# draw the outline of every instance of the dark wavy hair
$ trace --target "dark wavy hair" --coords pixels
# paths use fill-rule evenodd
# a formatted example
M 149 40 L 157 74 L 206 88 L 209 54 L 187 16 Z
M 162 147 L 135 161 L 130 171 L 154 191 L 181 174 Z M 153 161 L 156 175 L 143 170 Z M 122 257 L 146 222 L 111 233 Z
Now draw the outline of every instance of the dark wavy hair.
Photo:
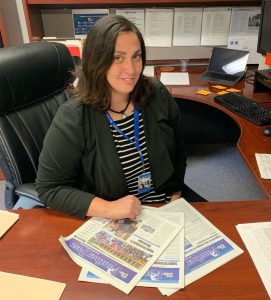
M 82 67 L 78 69 L 76 75 L 79 80 L 76 88 L 72 90 L 74 97 L 80 101 L 100 111 L 105 111 L 110 107 L 111 95 L 111 88 L 106 78 L 106 74 L 113 61 L 117 36 L 121 32 L 135 32 L 140 42 L 142 54 L 142 59 L 143 71 L 146 61 L 146 52 L 144 40 L 138 28 L 131 22 L 122 16 L 116 15 L 108 15 L 98 20 L 90 30 L 84 43 L 82 54 Z M 141 107 L 145 106 L 152 91 L 153 85 L 153 80 L 150 78 L 145 76 L 141 73 L 138 81 L 134 89 L 131 94 L 132 99 Z

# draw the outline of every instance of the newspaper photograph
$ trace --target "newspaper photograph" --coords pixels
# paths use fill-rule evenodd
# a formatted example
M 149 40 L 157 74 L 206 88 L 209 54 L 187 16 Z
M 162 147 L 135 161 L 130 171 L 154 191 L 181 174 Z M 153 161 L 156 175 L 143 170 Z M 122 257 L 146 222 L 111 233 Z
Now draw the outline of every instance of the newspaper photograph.
M 240 248 L 219 230 L 183 198 L 181 198 L 159 208 L 157 210 L 168 211 L 183 212 L 185 216 L 185 241 L 184 256 L 185 286 L 193 282 L 233 259 L 243 253 L 243 250 Z M 159 288 L 162 294 L 169 296 L 178 290 L 176 289 L 171 289 Z
M 148 270 L 137 284 L 137 286 L 155 287 L 159 287 L 176 288 L 180 289 L 184 287 L 184 216 L 182 213 L 170 212 L 157 212 L 166 219 L 171 220 L 177 224 L 181 224 L 182 228 L 175 238 L 161 255 Z M 107 283 L 100 278 L 96 276 L 91 272 L 84 268 L 82 268 L 79 277 L 79 281 L 83 281 L 101 283 Z
M 148 210 L 142 210 L 140 216 L 135 219 L 112 220 L 103 218 L 92 218 L 87 221 L 73 233 L 66 237 L 60 237 L 60 242 L 72 260 L 79 265 L 129 295 L 129 293 L 168 246 L 182 229 L 181 223 L 177 224 L 170 220 L 159 215 L 156 211 Z

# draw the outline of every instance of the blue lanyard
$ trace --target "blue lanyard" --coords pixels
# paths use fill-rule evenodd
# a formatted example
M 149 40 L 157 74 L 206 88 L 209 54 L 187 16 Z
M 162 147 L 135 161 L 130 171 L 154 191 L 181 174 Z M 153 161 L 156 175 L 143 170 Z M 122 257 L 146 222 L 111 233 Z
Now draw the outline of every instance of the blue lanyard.
M 122 131 L 120 129 L 112 118 L 108 112 L 106 112 L 106 115 L 109 122 L 114 128 L 114 129 L 118 131 L 118 133 L 122 135 L 125 139 L 135 146 L 136 149 L 140 156 L 140 159 L 144 167 L 144 157 L 141 151 L 140 145 L 139 142 L 139 111 L 137 107 L 135 105 L 134 112 L 134 142 Z

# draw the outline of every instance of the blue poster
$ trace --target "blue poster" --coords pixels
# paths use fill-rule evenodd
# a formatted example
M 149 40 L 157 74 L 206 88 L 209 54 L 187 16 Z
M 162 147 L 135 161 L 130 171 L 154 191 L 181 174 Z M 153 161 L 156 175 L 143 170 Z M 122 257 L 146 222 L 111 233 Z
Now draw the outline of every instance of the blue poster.
M 77 37 L 86 37 L 87 34 L 90 29 L 95 23 L 97 20 L 104 16 L 108 15 L 109 11 L 107 10 L 101 10 L 97 9 L 99 10 L 73 10 L 72 12 L 73 20 L 74 36 Z

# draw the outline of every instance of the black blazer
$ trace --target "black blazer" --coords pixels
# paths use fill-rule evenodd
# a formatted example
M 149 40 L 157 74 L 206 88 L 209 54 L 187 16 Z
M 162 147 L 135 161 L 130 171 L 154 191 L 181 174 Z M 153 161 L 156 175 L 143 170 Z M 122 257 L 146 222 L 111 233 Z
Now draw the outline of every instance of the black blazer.
M 107 118 L 103 112 L 99 112 L 75 100 L 69 100 L 60 107 L 45 138 L 42 152 L 40 156 L 37 180 L 37 191 L 41 200 L 45 205 L 79 217 L 85 217 L 91 201 L 96 196 L 109 200 L 114 200 L 127 195 L 128 191 L 123 172 Z M 182 189 L 186 165 L 186 150 L 184 145 L 180 111 L 174 99 L 161 83 L 157 82 L 149 104 L 141 110 L 143 120 L 152 178 L 155 190 L 169 194 Z

